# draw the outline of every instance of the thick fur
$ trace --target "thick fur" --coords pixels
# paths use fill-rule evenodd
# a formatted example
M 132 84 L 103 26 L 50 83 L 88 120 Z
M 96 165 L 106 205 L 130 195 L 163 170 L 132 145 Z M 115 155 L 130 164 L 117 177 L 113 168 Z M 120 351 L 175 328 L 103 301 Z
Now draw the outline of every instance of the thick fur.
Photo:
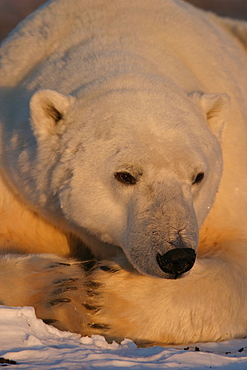
M 246 101 L 247 97 L 247 23 L 220 18 L 197 9 L 179 0 L 72 0 L 52 0 L 20 25 L 0 48 L 0 93 L 1 155 L 0 202 L 1 206 L 0 239 L 2 251 L 0 261 L 0 302 L 6 305 L 31 305 L 35 307 L 37 316 L 59 328 L 87 335 L 99 333 L 117 341 L 127 336 L 139 343 L 178 343 L 221 340 L 247 336 L 247 125 Z M 192 270 L 183 274 L 165 269 L 158 257 L 182 248 L 198 254 Z

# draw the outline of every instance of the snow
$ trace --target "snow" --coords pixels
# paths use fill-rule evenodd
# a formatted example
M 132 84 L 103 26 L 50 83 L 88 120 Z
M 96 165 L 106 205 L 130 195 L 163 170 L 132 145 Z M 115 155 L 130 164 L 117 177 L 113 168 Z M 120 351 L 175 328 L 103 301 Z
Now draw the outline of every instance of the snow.
M 12 369 L 82 369 L 125 369 L 129 368 L 140 369 L 162 369 L 166 368 L 179 369 L 214 369 L 223 368 L 229 370 L 247 369 L 247 339 L 216 343 L 197 344 L 192 346 L 161 347 L 157 346 L 149 348 L 138 348 L 131 340 L 125 339 L 120 345 L 115 342 L 108 344 L 103 336 L 95 336 L 90 338 L 67 332 L 63 332 L 43 323 L 43 321 L 36 318 L 33 307 L 16 308 L 0 306 L 0 357 L 17 362 L 17 364 L 3 364 Z

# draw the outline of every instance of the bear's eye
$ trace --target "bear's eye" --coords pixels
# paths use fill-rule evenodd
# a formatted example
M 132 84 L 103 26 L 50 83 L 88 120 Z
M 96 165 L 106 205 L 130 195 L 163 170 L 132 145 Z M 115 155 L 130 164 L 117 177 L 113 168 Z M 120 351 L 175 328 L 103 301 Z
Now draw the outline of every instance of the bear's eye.
M 199 172 L 201 173 L 198 173 L 196 177 L 194 179 L 192 185 L 197 184 L 198 184 L 202 181 L 204 177 L 204 173 L 203 172 Z
M 126 172 L 116 172 L 114 175 L 117 181 L 118 181 L 124 184 L 129 185 L 135 185 L 137 181 L 130 173 Z

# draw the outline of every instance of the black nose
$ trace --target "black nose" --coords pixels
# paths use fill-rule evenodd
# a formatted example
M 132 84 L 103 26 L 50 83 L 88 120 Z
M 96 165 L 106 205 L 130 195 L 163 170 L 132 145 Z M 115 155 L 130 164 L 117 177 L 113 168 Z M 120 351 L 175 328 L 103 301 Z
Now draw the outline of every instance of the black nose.
M 176 248 L 169 251 L 163 255 L 161 255 L 158 253 L 156 258 L 159 266 L 165 273 L 171 274 L 175 275 L 175 278 L 184 273 L 190 270 L 194 264 L 196 256 L 196 255 L 195 251 L 191 248 Z

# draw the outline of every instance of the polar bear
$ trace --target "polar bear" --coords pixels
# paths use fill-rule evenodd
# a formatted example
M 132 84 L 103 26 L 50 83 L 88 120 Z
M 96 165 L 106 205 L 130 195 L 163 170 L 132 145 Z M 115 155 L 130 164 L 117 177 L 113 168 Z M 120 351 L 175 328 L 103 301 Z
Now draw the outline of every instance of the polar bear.
M 73 0 L 53 0 L 26 19 L 3 44 L 0 50 L 0 103 L 1 145 L 0 300 L 2 304 L 15 306 L 32 305 L 38 317 L 62 330 L 68 330 L 86 335 L 103 334 L 109 339 L 120 340 L 127 336 L 140 344 L 167 343 L 171 344 L 221 340 L 247 336 L 247 145 L 246 105 L 247 91 L 246 23 L 221 18 L 197 9 L 181 0 Z

